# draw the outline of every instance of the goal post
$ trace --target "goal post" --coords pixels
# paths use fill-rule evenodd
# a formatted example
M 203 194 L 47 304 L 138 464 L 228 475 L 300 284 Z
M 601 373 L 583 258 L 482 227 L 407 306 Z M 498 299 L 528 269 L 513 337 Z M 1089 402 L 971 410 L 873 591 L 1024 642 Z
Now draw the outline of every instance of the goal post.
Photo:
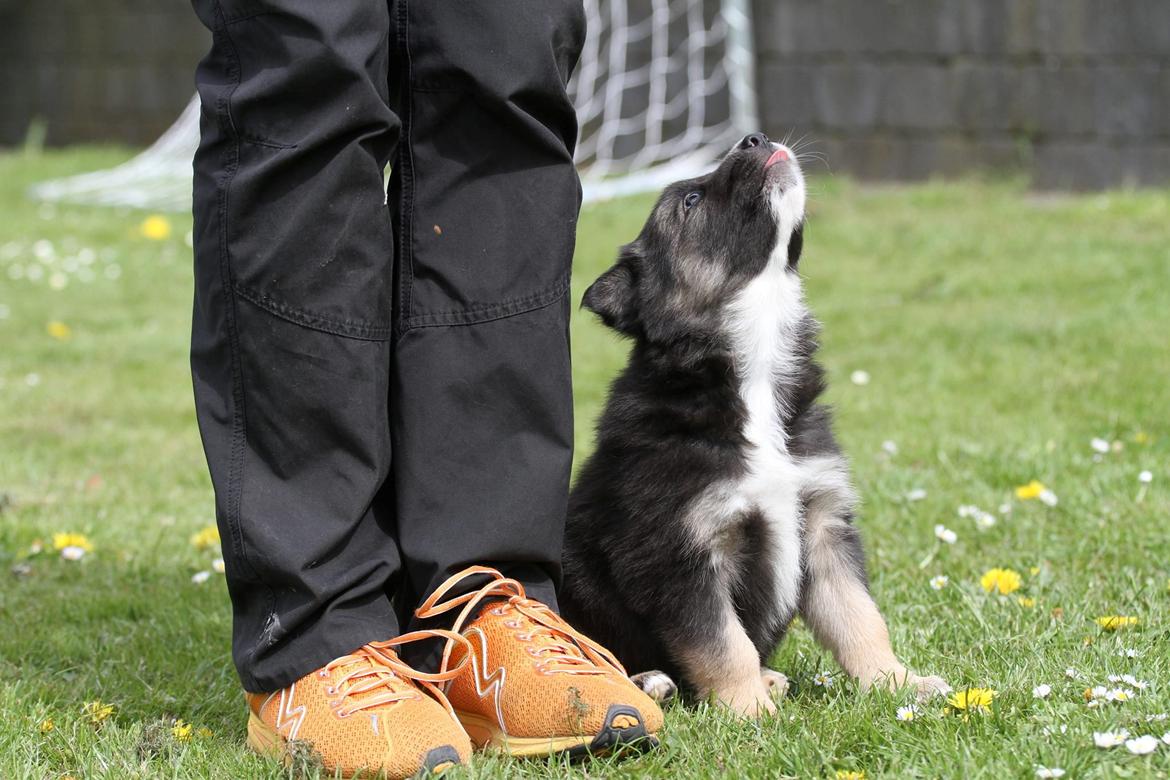
M 581 58 L 569 87 L 580 125 L 577 155 L 586 202 L 659 189 L 667 182 L 700 174 L 711 166 L 742 134 L 758 129 L 750 0 L 583 0 L 589 28 Z M 177 120 L 154 144 L 121 166 L 34 185 L 32 195 L 41 200 L 129 207 L 163 211 L 180 211 L 190 209 L 191 161 L 198 143 L 199 103 L 195 96 Z

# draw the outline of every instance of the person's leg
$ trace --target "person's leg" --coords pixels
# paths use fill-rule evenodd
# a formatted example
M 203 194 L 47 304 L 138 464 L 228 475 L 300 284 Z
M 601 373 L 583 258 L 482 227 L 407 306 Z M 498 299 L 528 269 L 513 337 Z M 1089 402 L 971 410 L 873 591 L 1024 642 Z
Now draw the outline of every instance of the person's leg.
M 555 606 L 572 450 L 572 412 L 567 293 L 581 191 L 572 160 L 578 126 L 566 86 L 584 39 L 584 15 L 578 0 L 398 0 L 400 67 L 391 83 L 392 101 L 403 118 L 403 138 L 393 168 L 390 199 L 400 226 L 396 324 L 391 393 L 396 518 L 407 578 L 400 605 L 405 616 L 447 577 L 471 564 L 489 564 L 522 581 L 531 596 Z
M 214 486 L 234 616 L 233 657 L 247 691 L 272 692 L 366 643 L 397 635 L 398 626 L 386 593 L 400 569 L 392 518 L 375 507 L 390 467 L 389 395 L 393 235 L 383 187 L 383 168 L 396 147 L 401 123 L 387 103 L 390 18 L 386 0 L 193 0 L 197 13 L 213 33 L 213 47 L 196 74 L 202 103 L 201 140 L 195 160 L 195 299 L 191 356 L 198 418 Z

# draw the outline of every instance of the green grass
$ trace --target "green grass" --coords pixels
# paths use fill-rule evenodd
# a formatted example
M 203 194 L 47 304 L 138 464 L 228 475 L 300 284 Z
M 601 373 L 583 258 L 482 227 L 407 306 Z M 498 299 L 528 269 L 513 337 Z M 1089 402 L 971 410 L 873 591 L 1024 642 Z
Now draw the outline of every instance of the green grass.
M 999 690 L 990 713 L 963 720 L 929 704 L 914 723 L 898 723 L 893 714 L 905 696 L 860 693 L 846 680 L 818 688 L 812 678 L 834 665 L 799 627 L 772 659 L 793 681 L 793 692 L 772 720 L 744 723 L 708 706 L 670 708 L 663 749 L 640 759 L 578 763 L 476 759 L 469 776 L 833 777 L 837 770 L 864 770 L 868 777 L 1031 777 L 1037 764 L 1065 767 L 1069 777 L 1168 777 L 1170 745 L 1147 757 L 1093 748 L 1092 732 L 1112 727 L 1161 736 L 1170 726 L 1145 717 L 1170 710 L 1170 307 L 1170 192 L 1035 197 L 1017 181 L 980 181 L 871 189 L 834 178 L 814 180 L 804 268 L 811 305 L 825 325 L 823 344 L 840 439 L 854 464 L 877 599 L 888 617 L 897 651 L 916 669 L 943 675 L 956 687 L 983 686 Z M 0 777 L 280 777 L 282 768 L 243 751 L 242 699 L 229 661 L 230 611 L 222 576 L 196 586 L 190 578 L 213 558 L 187 541 L 211 520 L 212 496 L 194 421 L 186 357 L 191 288 L 187 216 L 174 217 L 172 237 L 154 242 L 139 235 L 143 213 L 36 205 L 23 196 L 34 180 L 111 165 L 126 153 L 93 149 L 0 158 L 0 490 L 7 498 L 0 525 Z M 579 454 L 591 448 L 591 426 L 627 347 L 580 312 L 573 323 Z M 575 298 L 636 232 L 651 200 L 640 198 L 589 207 L 582 217 L 573 293 Z M 1128 703 L 1087 709 L 1081 690 L 1130 671 L 1151 687 Z M 78 564 L 28 549 L 59 530 L 87 533 L 97 549 Z M 978 586 L 981 573 L 996 565 L 1023 573 L 1020 595 L 990 597 Z M 68 272 L 63 290 L 48 285 L 53 270 L 92 249 L 92 282 Z M 994 511 L 1007 501 L 1012 511 L 984 532 L 955 512 L 962 503 Z M 45 265 L 33 259 L 40 240 L 51 241 L 56 259 L 39 281 L 11 278 L 12 269 Z M 1058 494 L 1058 506 L 1015 500 L 1013 488 L 1036 478 Z M 170 738 L 167 723 L 176 716 L 213 732 L 182 745 Z M 115 714 L 97 729 L 81 715 L 86 701 L 114 703 Z M 1139 626 L 1112 634 L 1092 621 L 1109 613 L 1138 616 Z M 1090 439 L 1099 436 L 1124 445 L 1094 462 Z M 957 530 L 958 543 L 936 548 L 935 523 Z M 69 325 L 71 337 L 57 341 L 46 330 L 52 320 Z M 1047 700 L 1033 699 L 1031 688 L 1046 681 L 1054 690 Z M 951 579 L 941 592 L 927 585 L 936 573 Z M 855 370 L 870 372 L 869 385 L 849 381 Z M 1140 493 L 1141 470 L 1151 469 L 1154 481 Z M 40 734 L 45 717 L 57 728 Z

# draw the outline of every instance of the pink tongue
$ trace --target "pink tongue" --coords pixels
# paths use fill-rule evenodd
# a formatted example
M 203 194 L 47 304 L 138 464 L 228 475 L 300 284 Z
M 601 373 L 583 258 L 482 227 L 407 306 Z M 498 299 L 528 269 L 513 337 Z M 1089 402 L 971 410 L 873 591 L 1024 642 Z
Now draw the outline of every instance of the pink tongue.
M 789 153 L 784 149 L 779 149 L 774 151 L 765 164 L 766 169 L 779 162 L 789 160 Z

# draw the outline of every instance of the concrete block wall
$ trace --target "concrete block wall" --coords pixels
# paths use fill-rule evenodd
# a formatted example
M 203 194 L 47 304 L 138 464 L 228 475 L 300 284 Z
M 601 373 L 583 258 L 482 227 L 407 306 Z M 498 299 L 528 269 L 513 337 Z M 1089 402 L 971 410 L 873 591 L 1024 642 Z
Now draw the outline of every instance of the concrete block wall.
M 34 118 L 44 120 L 48 144 L 100 141 L 145 145 L 155 140 L 171 124 L 194 93 L 193 68 L 209 47 L 210 37 L 196 17 L 188 0 L 0 0 L 0 146 L 22 143 Z
M 1127 184 L 1170 184 L 1170 3 L 1165 0 L 754 0 L 755 36 L 758 57 L 757 82 L 763 125 L 770 135 L 807 134 L 827 156 L 833 170 L 876 179 L 917 179 L 981 169 L 1024 169 L 1038 187 L 1088 189 Z

